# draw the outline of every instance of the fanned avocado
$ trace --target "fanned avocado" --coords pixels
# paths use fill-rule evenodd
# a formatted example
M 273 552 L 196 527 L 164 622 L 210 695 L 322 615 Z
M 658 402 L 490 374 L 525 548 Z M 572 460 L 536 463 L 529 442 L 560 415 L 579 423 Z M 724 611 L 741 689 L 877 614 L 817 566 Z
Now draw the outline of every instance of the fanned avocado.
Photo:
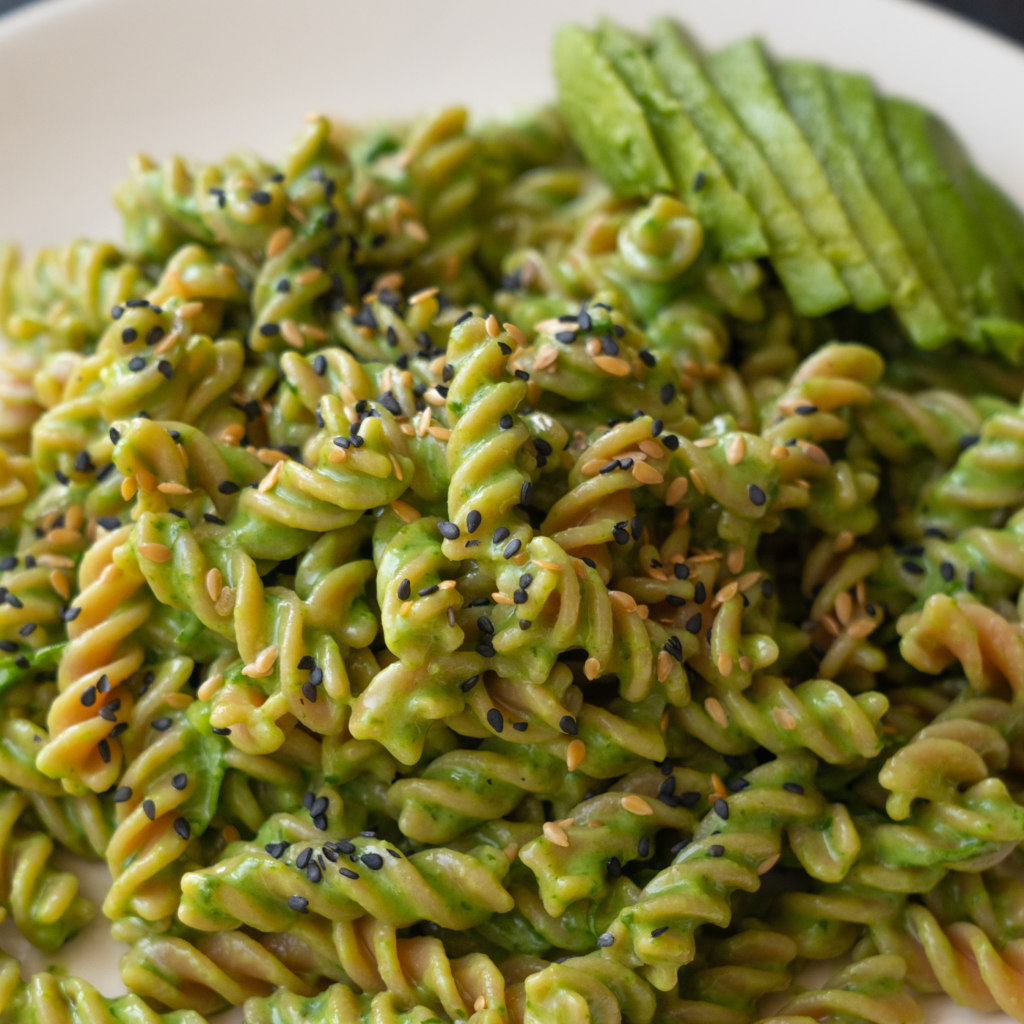
M 955 331 L 922 277 L 901 237 L 872 191 L 834 107 L 823 68 L 819 65 L 803 61 L 782 61 L 775 66 L 776 81 L 791 114 L 814 152 L 846 214 L 890 292 L 893 308 L 914 343 L 923 348 L 936 348 L 952 339 Z
M 625 31 L 604 19 L 597 32 L 598 46 L 642 108 L 680 195 L 696 215 L 711 242 L 726 261 L 739 261 L 768 255 L 768 246 L 758 218 L 745 198 L 733 188 L 722 168 L 676 100 L 667 91 L 637 40 Z
M 769 243 L 771 260 L 798 313 L 807 316 L 821 316 L 849 303 L 850 295 L 834 267 L 824 255 L 757 147 L 747 135 L 707 76 L 685 40 L 680 27 L 670 20 L 661 19 L 652 26 L 652 57 L 654 65 L 669 91 L 678 101 L 711 150 L 724 167 L 736 189 L 745 196 L 759 216 Z
M 941 122 L 916 104 L 901 99 L 885 99 L 883 108 L 889 133 L 903 176 L 918 202 L 925 221 L 941 256 L 964 302 L 969 303 L 974 312 L 965 340 L 982 348 L 989 342 L 1009 358 L 1015 358 L 1024 346 L 1024 313 L 1019 299 L 980 218 L 976 217 L 951 176 L 966 160 L 956 141 Z
M 599 51 L 594 33 L 573 25 L 566 25 L 557 32 L 554 45 L 554 69 L 558 90 L 560 108 L 571 135 L 592 168 L 617 194 L 625 197 L 648 196 L 657 191 L 672 191 L 673 183 L 652 136 L 642 108 L 616 73 L 610 62 Z
M 858 239 L 813 152 L 790 115 L 775 86 L 762 44 L 753 38 L 735 43 L 709 56 L 706 62 L 708 73 L 748 134 L 754 141 L 822 250 L 840 273 L 858 309 L 869 312 L 885 307 L 890 301 L 888 289 Z
M 943 312 L 960 337 L 966 329 L 967 313 L 959 300 L 955 287 L 940 258 L 912 193 L 901 175 L 899 164 L 891 148 L 874 89 L 869 79 L 862 75 L 826 70 L 825 75 L 835 107 L 862 170 L 875 195 L 903 240 L 914 262 Z

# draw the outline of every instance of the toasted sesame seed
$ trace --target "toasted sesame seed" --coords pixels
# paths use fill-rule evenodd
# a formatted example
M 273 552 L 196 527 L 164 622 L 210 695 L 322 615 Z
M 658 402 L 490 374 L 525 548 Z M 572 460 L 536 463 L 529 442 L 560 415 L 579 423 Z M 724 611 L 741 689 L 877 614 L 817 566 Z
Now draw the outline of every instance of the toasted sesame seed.
M 543 834 L 548 840 L 556 845 L 564 848 L 569 846 L 569 840 L 565 832 L 559 825 L 554 822 L 545 822 L 542 827 Z
M 160 543 L 150 542 L 137 545 L 137 553 L 151 562 L 164 563 L 170 560 L 172 556 L 172 551 L 165 545 Z
M 641 816 L 654 814 L 653 809 L 647 801 L 642 797 L 636 794 L 629 794 L 621 798 L 620 803 L 621 807 L 628 812 Z
M 583 761 L 586 755 L 586 747 L 582 740 L 574 739 L 568 745 L 566 751 L 566 763 L 569 771 L 575 771 Z M 524 725 L 527 723 L 520 723 Z
M 713 697 L 708 697 L 704 702 L 704 708 L 708 715 L 722 728 L 728 727 L 728 719 L 725 710 L 720 701 Z
M 779 727 L 787 731 L 791 731 L 795 729 L 797 725 L 797 721 L 793 714 L 784 708 L 778 707 L 774 707 L 772 710 L 773 717 Z

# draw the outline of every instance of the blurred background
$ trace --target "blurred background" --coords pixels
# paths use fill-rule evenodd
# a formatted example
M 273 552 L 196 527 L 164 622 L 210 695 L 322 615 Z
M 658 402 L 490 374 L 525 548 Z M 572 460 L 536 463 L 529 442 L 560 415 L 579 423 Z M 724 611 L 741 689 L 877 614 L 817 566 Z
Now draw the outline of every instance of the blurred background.
M 1024 45 L 1024 2 L 1020 0 L 924 0 L 928 5 L 949 10 L 1001 33 Z M 24 5 L 29 0 L 0 0 L 0 14 Z
M 931 6 L 950 10 L 978 23 L 1000 32 L 1024 45 L 1024 2 L 1020 0 L 923 0 Z M 25 5 L 28 0 L 0 0 L 0 14 Z

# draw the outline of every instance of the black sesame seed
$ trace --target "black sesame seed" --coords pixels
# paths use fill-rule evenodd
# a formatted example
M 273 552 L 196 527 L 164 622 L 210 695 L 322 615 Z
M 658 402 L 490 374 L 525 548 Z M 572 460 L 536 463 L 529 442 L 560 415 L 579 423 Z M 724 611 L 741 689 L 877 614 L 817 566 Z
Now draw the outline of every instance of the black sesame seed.
M 121 335 L 122 341 L 126 344 L 130 344 L 136 340 L 138 336 L 138 333 L 136 329 L 132 327 L 128 327 L 123 330 Z
M 493 730 L 498 733 L 502 732 L 504 723 L 501 713 L 496 708 L 492 708 L 487 711 L 486 717 L 488 723 Z
M 495 544 L 500 543 L 510 536 L 511 531 L 507 528 L 502 526 L 496 529 L 493 536 L 492 541 Z
M 955 567 L 950 563 L 945 561 L 940 564 L 940 573 L 943 579 L 948 582 L 954 579 L 955 573 Z
M 615 940 L 613 934 L 606 932 L 599 935 L 596 940 L 598 946 L 606 948 L 612 946 Z
M 616 878 L 620 877 L 622 873 L 621 864 L 618 858 L 613 856 L 607 859 L 605 863 L 605 867 L 609 877 L 612 878 Z
M 662 404 L 669 404 L 675 396 L 675 387 L 670 383 L 665 383 L 660 390 L 660 397 Z
M 517 538 L 514 538 L 507 544 L 503 550 L 503 556 L 505 559 L 509 559 L 513 557 L 518 553 L 522 546 L 521 540 Z
M 748 498 L 754 506 L 760 507 L 764 505 L 766 500 L 765 492 L 761 488 L 755 484 L 748 484 Z
M 227 495 L 231 495 L 239 492 L 240 487 L 232 481 L 226 480 L 219 483 L 218 490 L 221 494 Z
M 643 836 L 639 841 L 637 851 L 639 857 L 644 858 L 648 856 L 650 851 L 650 836 Z
M 154 801 L 150 799 L 145 799 L 142 804 L 142 807 L 146 816 L 151 821 L 155 820 L 156 809 Z
M 191 830 L 188 821 L 183 817 L 179 817 L 174 820 L 173 826 L 175 833 L 183 840 L 188 841 L 191 836 Z
M 418 596 L 422 597 L 429 596 L 435 593 L 439 590 L 439 586 L 435 584 L 422 588 L 417 591 Z
M 369 852 L 364 854 L 360 858 L 364 864 L 372 870 L 376 871 L 381 869 L 385 863 L 383 859 L 378 853 Z
M 569 715 L 565 715 L 560 718 L 559 722 L 559 726 L 562 732 L 566 734 L 576 736 L 578 731 L 576 719 Z
M 463 692 L 468 692 L 473 689 L 473 688 L 479 680 L 479 675 L 475 675 L 459 684 L 459 689 Z
M 288 898 L 287 905 L 291 910 L 300 913 L 308 913 L 308 900 L 300 896 L 296 895 Z
M 529 506 L 532 502 L 532 485 L 528 480 L 523 482 L 520 493 L 520 505 Z
M 113 795 L 113 803 L 119 803 L 126 802 L 132 798 L 132 789 L 127 786 L 122 786 L 117 788 Z
M 924 568 L 913 562 L 906 560 L 902 562 L 902 568 L 907 572 L 914 575 L 923 575 L 925 572 Z
M 460 535 L 460 530 L 455 524 L 448 521 L 443 520 L 438 523 L 437 527 L 440 534 L 447 540 L 456 540 Z
M 702 618 L 700 612 L 692 617 L 686 622 L 685 627 L 687 631 L 694 635 L 698 634 L 700 632 L 702 625 Z
M 221 519 L 215 515 L 210 513 L 204 513 L 204 521 L 221 526 L 226 525 L 224 520 Z
M 786 782 L 782 784 L 782 788 L 787 791 L 799 795 L 804 795 L 804 788 L 799 784 L 792 782 Z
M 728 820 L 729 816 L 729 809 L 727 801 L 725 799 L 719 798 L 714 801 L 712 806 L 714 811 L 718 817 L 724 820 Z
M 706 588 L 704 582 L 698 581 L 694 587 L 694 601 L 699 604 L 703 604 L 706 600 Z
M 724 846 L 717 844 L 709 846 L 708 850 L 709 856 L 717 858 L 723 856 L 725 851 Z

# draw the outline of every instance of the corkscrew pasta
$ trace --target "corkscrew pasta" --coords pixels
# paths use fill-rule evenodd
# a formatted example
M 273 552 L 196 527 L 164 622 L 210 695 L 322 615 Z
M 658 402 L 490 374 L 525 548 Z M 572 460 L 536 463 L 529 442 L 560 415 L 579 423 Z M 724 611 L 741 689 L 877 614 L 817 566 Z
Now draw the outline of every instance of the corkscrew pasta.
M 278 162 L 243 153 L 209 163 L 136 156 L 115 194 L 124 243 L 81 240 L 28 257 L 0 248 L 0 908 L 39 950 L 52 955 L 96 914 L 57 850 L 105 861 L 112 881 L 103 901 L 128 994 L 111 999 L 54 970 L 23 979 L 13 958 L 0 961 L 0 1024 L 196 1024 L 232 1005 L 252 1024 L 808 1024 L 918 1024 L 923 1016 L 909 989 L 1024 1018 L 1024 372 L 1024 313 L 1010 273 L 1024 223 L 965 158 L 954 166 L 922 111 L 875 94 L 869 82 L 739 44 L 703 58 L 675 24 L 658 21 L 648 39 L 607 24 L 562 29 L 554 47 L 560 107 L 483 125 L 455 106 L 412 123 L 353 128 L 313 114 Z M 850 961 L 820 989 L 798 984 L 805 959 Z M 755 98 L 792 145 L 777 151 L 754 116 Z

